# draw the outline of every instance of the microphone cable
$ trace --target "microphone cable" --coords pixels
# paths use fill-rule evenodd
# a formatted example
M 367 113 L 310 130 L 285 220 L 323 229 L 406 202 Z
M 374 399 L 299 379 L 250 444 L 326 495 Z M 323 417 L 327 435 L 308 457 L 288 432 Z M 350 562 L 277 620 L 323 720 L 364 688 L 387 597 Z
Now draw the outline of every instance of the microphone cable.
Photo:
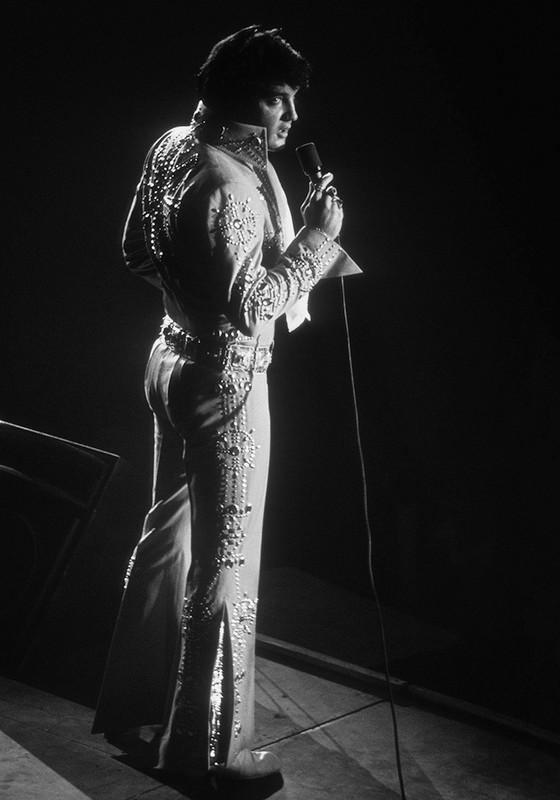
M 397 719 L 396 711 L 392 692 L 385 632 L 381 608 L 373 571 L 373 537 L 369 519 L 369 510 L 366 469 L 361 439 L 360 421 L 356 389 L 350 333 L 344 284 L 344 278 L 340 277 L 342 306 L 346 337 L 347 353 L 355 423 L 362 484 L 363 513 L 364 512 L 368 541 L 368 571 L 380 627 L 380 631 L 383 655 L 384 670 L 392 721 L 395 753 L 400 790 L 402 800 L 406 800 L 406 796 L 402 769 Z
M 379 620 L 383 655 L 384 669 L 392 720 L 397 769 L 402 800 L 406 800 L 400 753 L 397 719 L 392 692 L 389 670 L 389 664 L 384 626 L 378 594 L 375 582 L 372 563 L 373 549 L 373 537 L 369 521 L 367 481 L 361 438 L 359 413 L 357 400 L 349 326 L 343 277 L 341 275 L 342 301 L 343 313 L 345 326 L 348 358 L 359 456 L 362 482 L 363 506 L 368 537 L 368 564 L 369 576 Z M 321 161 L 316 146 L 312 141 L 295 148 L 303 172 L 315 186 L 323 177 Z M 336 237 L 336 241 L 340 244 L 340 237 Z

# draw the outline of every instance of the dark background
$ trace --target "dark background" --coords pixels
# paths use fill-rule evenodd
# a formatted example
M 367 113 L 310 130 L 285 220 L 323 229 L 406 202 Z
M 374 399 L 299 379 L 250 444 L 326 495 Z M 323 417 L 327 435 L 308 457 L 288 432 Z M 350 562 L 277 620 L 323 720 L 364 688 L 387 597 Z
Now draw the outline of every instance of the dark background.
M 555 266 L 558 252 L 552 188 L 553 13 L 534 3 L 462 3 L 385 0 L 377 3 L 308 2 L 304 4 L 150 2 L 125 5 L 22 2 L 4 5 L 9 98 L 5 107 L 1 419 L 119 455 L 140 477 L 129 500 L 135 509 L 150 502 L 151 420 L 141 392 L 144 364 L 161 318 L 160 300 L 152 288 L 125 272 L 120 253 L 121 231 L 146 149 L 163 130 L 189 119 L 195 103 L 194 74 L 216 40 L 253 21 L 282 28 L 286 37 L 314 66 L 311 90 L 300 97 L 300 120 L 288 150 L 273 157 L 296 213 L 307 188 L 292 147 L 313 139 L 345 202 L 344 246 L 365 271 L 345 286 L 378 591 L 384 604 L 458 635 L 471 659 L 467 665 L 492 686 L 491 656 L 502 647 L 502 666 L 515 664 L 525 706 L 509 709 L 543 725 L 559 725 L 550 695 L 559 669 L 558 519 L 560 354 Z M 324 281 L 311 295 L 312 322 L 288 337 L 281 325 L 270 378 L 274 444 L 264 554 L 264 566 L 293 566 L 369 598 L 368 544 L 340 282 Z M 546 698 L 532 696 L 535 683 L 546 688 Z M 441 689 L 454 692 L 440 666 Z M 421 665 L 415 664 L 412 677 L 421 679 Z

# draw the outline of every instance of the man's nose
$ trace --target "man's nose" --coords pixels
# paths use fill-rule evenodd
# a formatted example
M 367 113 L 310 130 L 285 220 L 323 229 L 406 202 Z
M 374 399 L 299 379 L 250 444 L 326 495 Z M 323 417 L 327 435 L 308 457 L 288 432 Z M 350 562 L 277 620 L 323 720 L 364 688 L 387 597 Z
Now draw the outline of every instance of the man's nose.
M 294 122 L 298 119 L 298 115 L 296 109 L 294 101 L 290 101 L 284 115 L 284 120 Z

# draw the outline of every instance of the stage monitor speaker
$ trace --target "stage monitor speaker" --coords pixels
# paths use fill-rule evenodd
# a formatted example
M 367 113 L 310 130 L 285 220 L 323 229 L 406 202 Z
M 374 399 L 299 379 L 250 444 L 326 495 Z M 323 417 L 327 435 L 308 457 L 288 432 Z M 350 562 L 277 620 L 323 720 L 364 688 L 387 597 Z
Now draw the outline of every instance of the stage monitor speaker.
M 94 513 L 104 490 L 119 461 L 116 455 L 50 435 L 0 421 L 0 622 L 2 662 L 15 666 L 23 658 L 35 631 L 56 591 Z

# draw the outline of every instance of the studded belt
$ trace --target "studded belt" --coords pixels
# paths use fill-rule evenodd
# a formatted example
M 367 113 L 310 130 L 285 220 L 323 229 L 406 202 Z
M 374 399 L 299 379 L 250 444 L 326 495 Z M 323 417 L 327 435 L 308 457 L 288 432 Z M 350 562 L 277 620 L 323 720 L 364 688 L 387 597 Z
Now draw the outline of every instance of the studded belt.
M 257 373 L 266 371 L 271 362 L 273 345 L 259 346 L 232 338 L 239 335 L 237 331 L 233 330 L 218 332 L 216 336 L 207 338 L 195 336 L 182 328 L 166 316 L 161 329 L 161 337 L 167 346 L 174 352 L 179 354 L 196 363 L 222 370 L 229 369 Z

